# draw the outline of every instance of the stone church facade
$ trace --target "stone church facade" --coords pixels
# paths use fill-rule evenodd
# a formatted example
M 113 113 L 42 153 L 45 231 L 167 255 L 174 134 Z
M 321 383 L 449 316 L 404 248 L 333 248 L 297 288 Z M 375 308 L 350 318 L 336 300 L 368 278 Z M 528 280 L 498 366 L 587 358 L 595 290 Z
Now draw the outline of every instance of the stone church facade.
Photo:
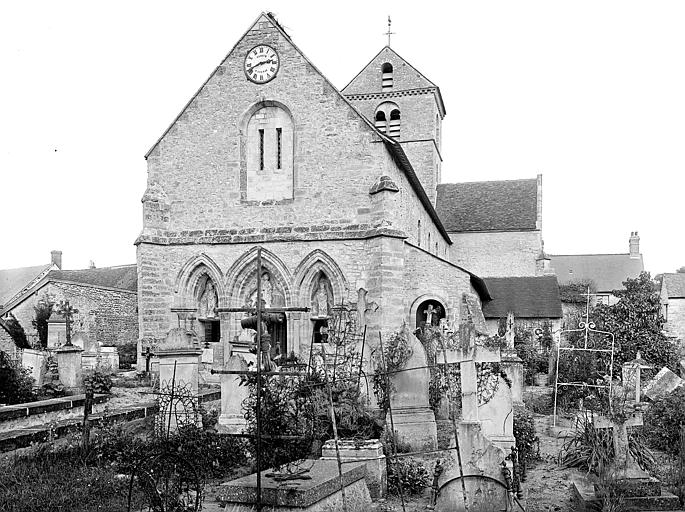
M 454 325 L 458 323 L 464 293 L 477 302 L 490 299 L 483 280 L 449 260 L 451 240 L 435 209 L 436 187 L 440 180 L 440 127 L 445 111 L 439 89 L 387 47 L 340 93 L 301 52 L 271 15 L 262 13 L 147 154 L 148 180 L 143 202 L 143 229 L 137 240 L 138 304 L 141 346 L 163 343 L 166 333 L 185 316 L 192 315 L 200 340 L 212 344 L 215 364 L 222 364 L 231 351 L 245 352 L 248 341 L 239 324 L 242 313 L 217 312 L 215 308 L 240 307 L 254 303 L 256 292 L 256 254 L 261 246 L 263 263 L 262 290 L 268 306 L 311 307 L 309 312 L 289 312 L 274 338 L 281 352 L 303 352 L 337 305 L 360 305 L 369 343 L 406 325 L 411 329 L 426 318 L 425 309 L 432 304 Z

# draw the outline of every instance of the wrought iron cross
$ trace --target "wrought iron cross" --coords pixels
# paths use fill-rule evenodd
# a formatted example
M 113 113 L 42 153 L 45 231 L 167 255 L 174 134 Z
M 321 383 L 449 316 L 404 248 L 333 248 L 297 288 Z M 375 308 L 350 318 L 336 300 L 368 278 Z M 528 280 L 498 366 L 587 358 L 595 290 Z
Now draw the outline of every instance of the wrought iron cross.
M 391 35 L 393 35 L 396 33 L 391 32 L 391 19 L 389 15 L 388 17 L 388 30 L 385 34 L 388 38 L 388 42 L 387 46 L 390 47 L 391 41 Z
M 58 308 L 58 313 L 64 315 L 66 324 L 66 341 L 65 346 L 72 346 L 71 339 L 71 326 L 73 319 L 73 315 L 78 313 L 79 311 L 71 306 L 68 300 L 64 301 L 61 301 Z

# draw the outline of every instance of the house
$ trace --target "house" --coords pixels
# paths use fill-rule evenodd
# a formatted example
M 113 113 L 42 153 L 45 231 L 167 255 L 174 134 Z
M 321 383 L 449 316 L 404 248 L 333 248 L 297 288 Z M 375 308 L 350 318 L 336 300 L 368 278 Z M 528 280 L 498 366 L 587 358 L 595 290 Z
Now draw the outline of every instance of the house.
M 640 239 L 637 232 L 632 232 L 629 241 L 629 249 L 628 253 L 610 254 L 549 255 L 551 266 L 556 275 L 560 285 L 565 285 L 571 283 L 592 283 L 594 287 L 594 299 L 596 303 L 613 304 L 618 302 L 612 291 L 623 288 L 623 282 L 630 278 L 637 278 L 644 269 L 643 258 L 639 248 Z
M 662 275 L 660 294 L 662 309 L 662 313 L 666 322 L 664 329 L 681 340 L 685 340 L 685 273 L 666 273 Z
M 65 300 L 78 310 L 74 318 L 74 330 L 85 332 L 93 342 L 99 342 L 106 346 L 138 341 L 137 308 L 137 269 L 135 265 L 69 270 L 62 270 L 61 251 L 53 251 L 51 264 L 20 269 L 0 270 L 1 294 L 3 304 L 0 310 L 0 318 L 16 317 L 32 344 L 39 345 L 39 334 L 33 324 L 35 308 L 41 302 L 55 304 Z

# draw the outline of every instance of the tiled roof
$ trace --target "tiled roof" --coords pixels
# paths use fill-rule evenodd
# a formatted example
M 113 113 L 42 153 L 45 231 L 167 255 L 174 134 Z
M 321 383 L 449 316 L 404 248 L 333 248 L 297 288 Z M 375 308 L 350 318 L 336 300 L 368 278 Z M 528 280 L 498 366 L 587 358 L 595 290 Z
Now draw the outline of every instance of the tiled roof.
M 623 288 L 623 283 L 628 278 L 637 278 L 644 269 L 642 256 L 631 258 L 629 253 L 623 254 L 596 254 L 574 255 L 550 255 L 550 265 L 554 270 L 560 284 L 567 284 L 571 282 L 593 281 L 597 291 L 606 293 Z
M 137 291 L 137 267 L 134 263 L 130 265 L 79 270 L 54 270 L 48 273 L 48 281 L 58 281 L 82 284 L 98 287 L 114 288 L 133 292 Z
M 511 310 L 517 318 L 562 318 L 561 304 L 556 276 L 529 276 L 527 277 L 517 277 L 483 278 L 493 299 L 483 304 L 483 313 L 486 318 L 504 318 Z
M 537 179 L 526 179 L 516 180 L 440 184 L 437 188 L 437 202 L 436 209 L 448 232 L 481 231 L 508 231 L 535 230 L 537 218 Z
M 685 273 L 665 273 L 663 277 L 662 287 L 665 287 L 667 294 L 669 298 L 685 298 Z
M 12 297 L 18 293 L 42 273 L 50 268 L 50 264 L 45 265 L 26 267 L 11 269 L 0 270 L 0 306 L 7 303 Z

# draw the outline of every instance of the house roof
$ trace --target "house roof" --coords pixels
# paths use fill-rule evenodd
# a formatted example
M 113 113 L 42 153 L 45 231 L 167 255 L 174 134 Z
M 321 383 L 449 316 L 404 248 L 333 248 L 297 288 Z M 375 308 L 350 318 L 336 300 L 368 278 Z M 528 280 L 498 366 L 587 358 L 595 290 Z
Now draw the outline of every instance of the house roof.
M 129 265 L 79 270 L 53 270 L 49 272 L 47 277 L 48 281 L 57 282 L 64 282 L 87 285 L 97 287 L 118 289 L 133 292 L 137 292 L 137 265 L 133 264 Z
M 21 289 L 0 306 L 0 316 L 10 311 L 32 294 L 37 292 L 49 283 L 56 282 L 101 288 L 106 288 L 133 293 L 137 293 L 137 264 L 127 265 L 94 269 L 72 270 L 60 270 L 50 265 L 45 266 L 44 273 L 25 282 Z
M 551 266 L 554 270 L 560 284 L 566 284 L 573 282 L 591 281 L 595 284 L 597 292 L 609 292 L 623 288 L 623 283 L 628 278 L 636 278 L 644 269 L 642 255 L 631 257 L 629 253 L 623 254 L 592 254 L 570 255 L 549 255 Z
M 0 270 L 0 308 L 16 295 L 42 274 L 51 268 L 51 264 L 17 268 Z
M 556 276 L 528 276 L 520 277 L 483 278 L 493 299 L 483 304 L 483 313 L 486 318 L 504 318 L 511 310 L 517 318 L 562 318 L 562 311 L 558 285 Z
M 665 273 L 663 275 L 662 288 L 665 288 L 668 298 L 685 298 L 685 273 Z
M 448 232 L 512 231 L 533 230 L 537 229 L 537 212 L 538 184 L 537 179 L 515 180 L 439 184 L 437 188 L 437 200 L 436 209 Z

